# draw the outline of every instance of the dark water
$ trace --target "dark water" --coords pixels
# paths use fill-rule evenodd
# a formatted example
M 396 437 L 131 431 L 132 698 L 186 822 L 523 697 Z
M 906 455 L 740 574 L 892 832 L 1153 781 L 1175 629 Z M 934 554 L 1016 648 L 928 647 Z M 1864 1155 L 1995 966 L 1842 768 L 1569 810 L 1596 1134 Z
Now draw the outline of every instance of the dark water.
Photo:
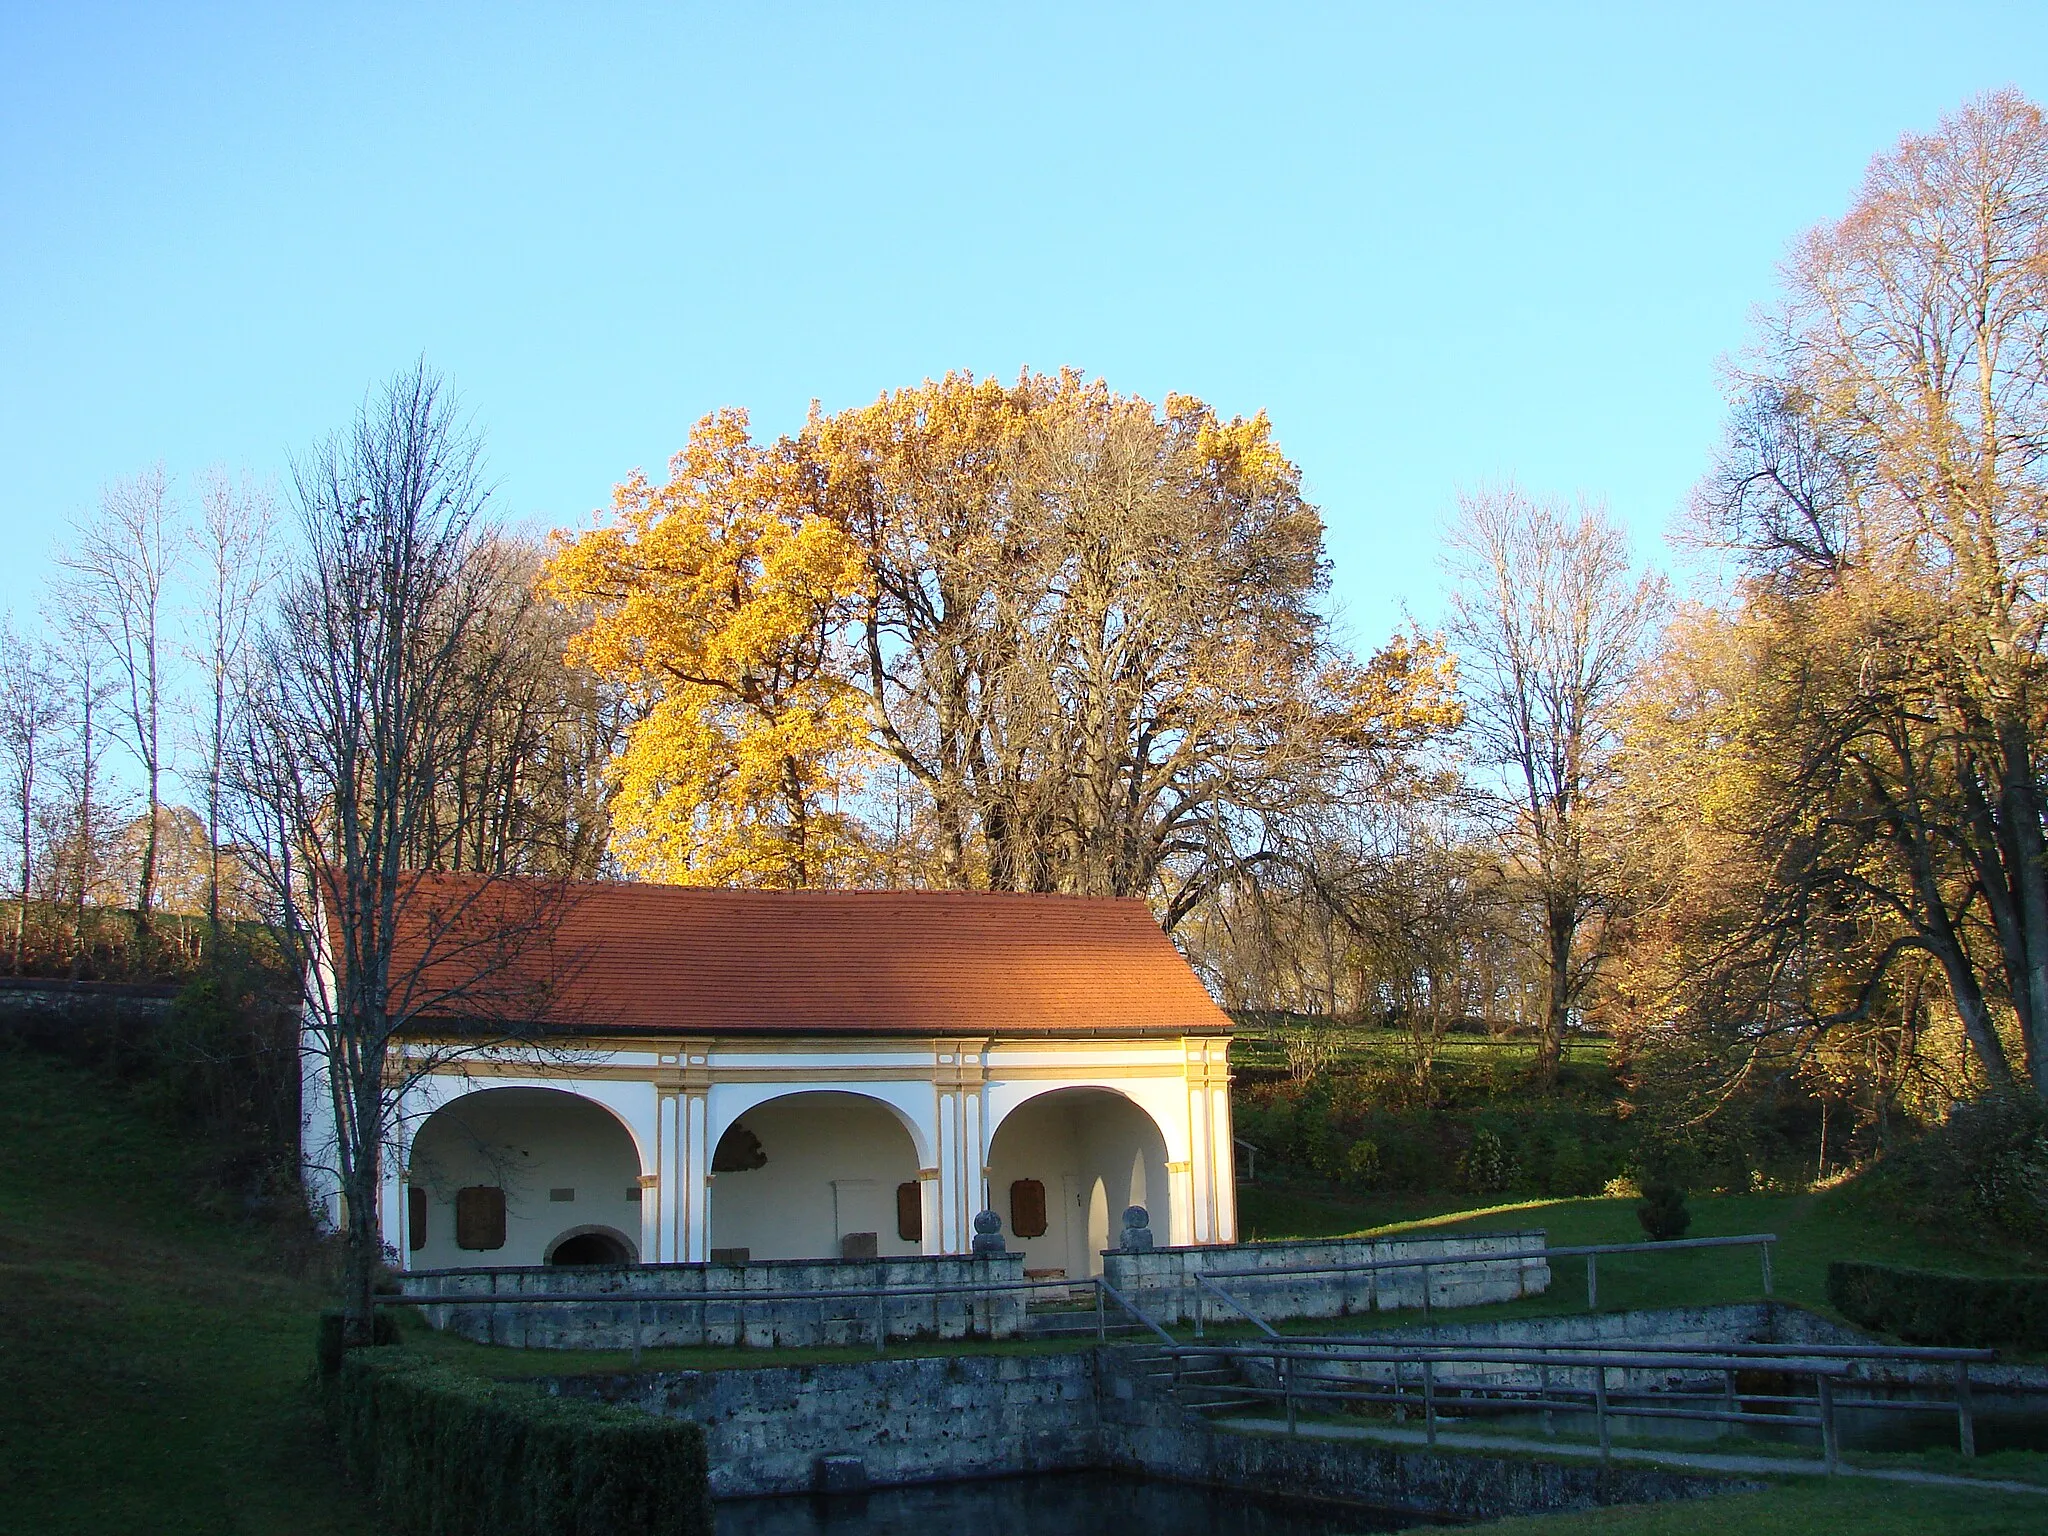
M 1412 1514 L 1282 1500 L 1102 1472 L 1075 1472 L 885 1489 L 858 1495 L 800 1496 L 724 1501 L 717 1506 L 717 1536 L 935 1536 L 964 1531 L 977 1536 L 1147 1536 L 1153 1532 L 1185 1536 L 1337 1536 L 1403 1530 L 1428 1522 Z
M 1858 1386 L 1844 1389 L 1836 1404 L 1837 1440 L 1844 1451 L 1913 1452 L 1959 1446 L 1958 1419 L 1946 1393 L 1922 1394 L 1918 1400 L 1931 1406 L 1921 1411 L 1854 1407 L 1848 1396 L 1876 1396 L 1904 1402 L 1911 1395 L 1904 1391 L 1885 1393 Z M 1973 1399 L 1976 1449 L 1980 1455 L 2007 1450 L 2048 1451 L 2048 1394 L 1987 1392 L 1979 1388 Z M 1819 1429 L 1754 1422 L 1734 1426 L 1717 1422 L 1638 1417 L 1616 1411 L 1608 1416 L 1611 1434 L 1622 1439 L 1698 1443 L 1736 1434 L 1820 1450 Z M 1473 1418 L 1463 1427 L 1495 1429 L 1533 1438 L 1543 1433 L 1541 1412 L 1518 1410 L 1510 1413 Z M 1555 1430 L 1576 1437 L 1597 1436 L 1597 1421 L 1591 1412 L 1555 1412 Z M 1814 1408 L 1802 1408 L 1801 1415 L 1813 1415 Z M 1696 1401 L 1685 1406 L 1707 1407 Z

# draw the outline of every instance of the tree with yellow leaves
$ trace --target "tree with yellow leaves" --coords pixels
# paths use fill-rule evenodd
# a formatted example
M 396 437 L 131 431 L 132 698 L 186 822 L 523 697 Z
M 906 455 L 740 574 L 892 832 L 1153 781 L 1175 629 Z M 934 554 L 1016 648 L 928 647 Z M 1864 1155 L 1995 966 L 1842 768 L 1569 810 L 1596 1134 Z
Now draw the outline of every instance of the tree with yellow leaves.
M 860 585 L 862 553 L 843 525 L 813 509 L 806 464 L 791 444 L 757 445 L 743 412 L 727 409 L 700 420 L 658 489 L 637 471 L 616 489 L 613 520 L 575 539 L 560 538 L 543 580 L 556 597 L 591 609 L 593 621 L 572 647 L 573 658 L 633 690 L 642 712 L 609 770 L 616 788 L 614 849 L 626 869 L 678 884 L 806 886 L 857 879 L 868 853 L 862 831 L 840 803 L 858 791 L 870 762 L 862 696 L 849 684 L 844 632 Z
M 1170 926 L 1276 849 L 1286 821 L 1356 782 L 1355 765 L 1404 755 L 1455 717 L 1445 654 L 1429 642 L 1400 641 L 1363 665 L 1334 644 L 1319 604 L 1326 582 L 1321 523 L 1263 416 L 1225 421 L 1197 399 L 1170 396 L 1163 408 L 1066 371 L 999 384 L 958 373 L 831 416 L 815 410 L 799 435 L 760 446 L 736 410 L 703 421 L 659 490 L 637 475 L 621 486 L 612 522 L 559 548 L 550 575 L 556 594 L 596 613 L 576 654 L 597 671 L 641 691 L 647 713 L 615 763 L 620 857 L 636 873 L 695 882 L 829 884 L 878 879 L 966 888 L 1148 896 Z M 862 791 L 878 762 L 891 765 L 894 783 Z

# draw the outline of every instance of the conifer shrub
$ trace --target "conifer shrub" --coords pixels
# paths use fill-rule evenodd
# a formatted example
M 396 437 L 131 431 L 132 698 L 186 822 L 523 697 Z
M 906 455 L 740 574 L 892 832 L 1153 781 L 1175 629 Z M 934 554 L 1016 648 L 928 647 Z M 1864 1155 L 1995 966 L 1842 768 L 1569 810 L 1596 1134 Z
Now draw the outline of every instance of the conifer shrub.
M 1471 1142 L 1460 1163 L 1459 1181 L 1466 1190 L 1475 1193 L 1493 1193 L 1506 1190 L 1517 1179 L 1518 1171 L 1500 1136 L 1492 1129 L 1482 1126 L 1474 1131 Z
M 1691 1214 L 1687 1205 L 1688 1190 L 1670 1177 L 1645 1176 L 1641 1186 L 1643 1198 L 1637 1208 L 1638 1222 L 1652 1241 L 1670 1241 L 1682 1237 L 1690 1226 Z
M 328 1399 L 350 1475 L 373 1497 L 387 1529 L 402 1536 L 595 1536 L 627 1531 L 654 1536 L 709 1536 L 713 1529 L 704 1436 L 697 1424 L 586 1401 L 551 1396 L 532 1386 L 474 1378 L 395 1347 L 348 1350 L 328 1384 Z

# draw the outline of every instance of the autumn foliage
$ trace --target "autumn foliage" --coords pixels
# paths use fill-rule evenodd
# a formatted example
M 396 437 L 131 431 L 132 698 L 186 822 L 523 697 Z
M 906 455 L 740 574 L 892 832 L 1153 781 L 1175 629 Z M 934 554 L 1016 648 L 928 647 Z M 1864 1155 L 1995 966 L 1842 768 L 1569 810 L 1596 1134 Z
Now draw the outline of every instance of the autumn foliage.
M 1320 603 L 1327 581 L 1320 521 L 1263 416 L 1224 420 L 1196 399 L 1171 395 L 1161 407 L 1065 372 L 1003 385 L 959 373 L 829 417 L 816 409 L 800 434 L 760 444 L 736 410 L 700 421 L 661 488 L 629 476 L 602 526 L 560 542 L 545 577 L 552 593 L 594 615 L 572 654 L 633 693 L 641 714 L 613 766 L 618 857 L 635 874 L 683 883 L 805 886 L 884 882 L 1153 896 L 1172 921 L 1270 844 L 1276 826 L 1362 770 L 1385 775 L 1457 719 L 1445 656 L 1428 640 L 1403 636 L 1363 663 L 1334 644 Z

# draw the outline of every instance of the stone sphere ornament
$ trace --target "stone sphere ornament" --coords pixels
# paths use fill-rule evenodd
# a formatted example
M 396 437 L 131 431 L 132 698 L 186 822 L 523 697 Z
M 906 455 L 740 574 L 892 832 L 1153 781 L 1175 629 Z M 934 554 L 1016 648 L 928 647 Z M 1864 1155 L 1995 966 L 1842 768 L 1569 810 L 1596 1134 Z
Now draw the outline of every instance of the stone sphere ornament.
M 977 1256 L 1000 1256 L 1007 1252 L 1002 1232 L 1001 1216 L 991 1210 L 983 1210 L 973 1218 L 974 1234 L 971 1240 L 971 1252 Z

